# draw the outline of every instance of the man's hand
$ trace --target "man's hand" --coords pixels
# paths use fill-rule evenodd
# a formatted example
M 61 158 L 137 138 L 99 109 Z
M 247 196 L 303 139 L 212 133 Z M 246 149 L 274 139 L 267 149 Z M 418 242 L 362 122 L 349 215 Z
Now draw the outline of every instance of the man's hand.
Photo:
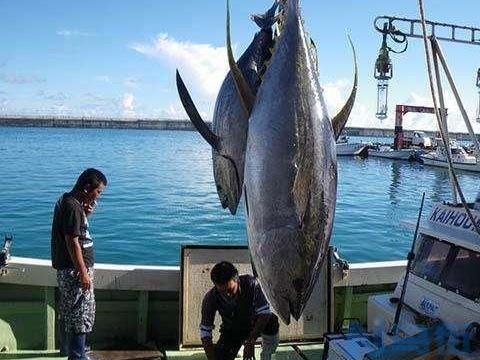
M 84 290 L 88 290 L 91 288 L 92 284 L 92 283 L 91 279 L 89 275 L 86 271 L 80 273 L 80 284 L 82 289 Z
M 89 215 L 93 213 L 97 204 L 97 202 L 95 201 L 92 202 L 87 204 L 83 204 L 84 211 L 86 216 L 88 217 Z
M 272 315 L 273 314 L 261 314 L 256 318 L 254 326 L 247 339 L 244 345 L 244 359 L 254 359 L 254 347 L 256 339 L 258 338 L 265 328 L 269 321 Z
M 216 360 L 215 357 L 215 352 L 211 337 L 204 337 L 206 338 L 201 338 L 202 344 L 206 355 L 208 360 Z
M 243 358 L 245 360 L 250 360 L 255 359 L 255 351 L 254 353 L 255 347 L 255 343 L 250 341 L 246 341 L 244 345 Z
M 92 286 L 92 281 L 88 273 L 83 259 L 82 250 L 79 243 L 79 237 L 74 235 L 66 235 L 66 242 L 67 248 L 73 263 L 75 267 L 79 274 L 80 286 L 83 290 L 89 290 Z

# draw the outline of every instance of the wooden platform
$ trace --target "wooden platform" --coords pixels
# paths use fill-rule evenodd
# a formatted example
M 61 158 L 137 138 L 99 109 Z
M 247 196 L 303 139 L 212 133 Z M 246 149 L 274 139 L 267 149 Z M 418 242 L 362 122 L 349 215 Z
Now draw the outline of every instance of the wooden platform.
M 199 349 L 190 351 L 186 350 L 178 351 L 166 351 L 167 360 L 207 360 L 203 350 Z M 278 348 L 276 353 L 272 356 L 272 360 L 300 360 L 302 359 L 290 345 L 280 345 Z M 317 360 L 321 359 L 323 352 L 323 344 L 311 344 L 309 345 L 300 345 L 298 346 L 306 357 L 310 360 Z M 260 359 L 261 346 L 256 346 L 255 351 L 255 358 Z M 241 360 L 241 356 L 236 359 Z
M 164 358 L 162 354 L 158 351 L 154 351 L 148 350 L 150 351 L 92 351 L 87 355 L 93 359 L 91 360 L 163 360 Z
M 161 352 L 148 350 L 149 351 L 93 351 L 88 353 L 88 356 L 93 360 L 163 360 L 165 359 Z M 61 357 L 58 351 L 47 351 L 43 352 L 39 351 L 36 352 L 32 351 L 21 351 L 23 352 L 7 353 L 0 353 L 0 360 L 8 359 L 9 360 L 17 359 L 32 360 L 67 360 L 67 357 Z
M 0 360 L 22 359 L 29 360 L 67 360 L 67 357 L 60 357 L 58 350 L 46 351 L 30 351 L 24 350 L 26 351 L 8 352 L 0 352 Z
M 166 359 L 160 351 L 154 351 L 150 350 L 144 351 L 93 351 L 88 354 L 93 360 L 187 360 L 207 360 L 202 349 L 193 349 L 195 350 L 166 351 Z M 61 357 L 58 351 L 23 351 L 12 353 L 0 353 L 0 360 L 11 360 L 15 359 L 34 360 L 67 360 L 67 357 Z M 271 360 L 302 360 L 298 353 L 289 345 L 280 345 Z M 316 360 L 321 359 L 323 352 L 323 344 L 306 344 L 298 346 L 304 355 L 310 360 Z M 261 346 L 256 346 L 255 351 L 256 355 L 256 359 L 260 359 Z

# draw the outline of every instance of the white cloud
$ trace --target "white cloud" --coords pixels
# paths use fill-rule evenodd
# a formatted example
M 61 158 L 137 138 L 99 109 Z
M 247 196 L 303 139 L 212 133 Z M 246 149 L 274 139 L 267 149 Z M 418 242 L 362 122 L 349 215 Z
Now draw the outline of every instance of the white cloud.
M 385 120 L 380 120 L 375 117 L 376 109 L 361 103 L 358 99 L 358 91 L 357 93 L 357 99 L 349 119 L 347 123 L 347 127 L 381 128 L 393 129 L 395 125 L 395 105 L 400 104 L 422 106 L 432 106 L 432 102 L 430 94 L 420 94 L 413 92 L 400 99 L 388 98 L 388 116 Z M 323 86 L 324 90 L 324 94 L 330 117 L 335 116 L 347 100 L 351 90 L 352 82 L 345 80 L 340 80 L 333 83 L 328 83 Z M 403 125 L 404 129 L 412 129 L 437 131 L 437 122 L 434 114 L 408 113 L 403 117 Z M 445 101 L 448 112 L 448 126 L 450 132 L 467 132 L 467 129 L 452 93 L 447 91 L 445 95 Z M 476 109 L 470 108 L 466 109 L 475 132 L 480 134 L 480 124 L 475 121 L 475 113 Z
M 47 95 L 48 94 L 45 94 L 43 95 L 46 100 L 48 100 L 60 102 L 67 100 L 69 97 L 64 93 L 60 91 L 59 92 Z
M 447 123 L 450 132 L 467 132 L 467 128 L 456 101 L 453 95 L 450 91 L 445 91 L 445 105 L 448 111 Z M 403 126 L 407 129 L 420 129 L 437 131 L 438 127 L 436 117 L 432 114 L 409 113 L 404 116 Z M 431 98 L 430 94 L 420 94 L 411 92 L 400 104 L 404 104 L 420 106 L 432 106 L 433 102 Z M 474 130 L 474 132 L 480 132 L 480 124 L 476 123 L 475 118 L 475 109 L 467 109 L 467 114 Z M 394 113 L 395 109 L 392 104 L 389 119 L 392 124 L 394 124 Z M 465 102 L 463 106 L 467 106 Z
M 134 104 L 135 98 L 133 94 L 131 93 L 125 93 L 122 100 L 123 111 L 123 115 L 129 118 L 137 116 L 134 110 Z
M 110 77 L 106 75 L 100 75 L 95 77 L 95 80 L 101 82 L 110 83 L 111 81 Z
M 83 97 L 87 102 L 91 103 L 104 104 L 118 105 L 119 99 L 115 97 L 112 97 L 100 95 L 89 92 L 83 94 Z
M 86 32 L 76 30 L 72 30 L 62 29 L 63 30 L 58 30 L 56 33 L 57 35 L 67 37 L 88 37 L 95 36 L 94 34 Z
M 187 42 L 178 41 L 170 37 L 165 33 L 160 33 L 155 40 L 149 43 L 137 43 L 130 45 L 130 48 L 138 52 L 147 56 L 159 59 L 168 63 L 172 69 L 172 76 L 174 68 L 178 68 L 188 88 L 191 88 L 199 92 L 205 98 L 202 100 L 214 103 L 221 84 L 228 71 L 228 64 L 225 47 L 215 47 L 209 44 L 197 44 L 186 41 Z
M 124 81 L 124 85 L 129 88 L 136 88 L 139 82 L 140 82 L 138 78 L 132 77 L 127 77 Z
M 0 111 L 2 112 L 6 112 L 9 105 L 9 100 L 5 98 L 0 98 Z
M 128 111 L 129 110 L 133 110 L 134 108 L 134 95 L 130 93 L 125 93 L 122 100 L 123 109 Z
M 330 117 L 333 118 L 341 109 L 345 104 L 351 92 L 353 84 L 351 80 L 341 79 L 331 83 L 327 83 L 322 86 L 325 99 Z M 346 125 L 348 127 L 383 127 L 378 125 L 379 121 L 373 116 L 373 110 L 369 110 L 365 105 L 361 104 L 358 100 L 359 91 L 357 89 L 357 100 L 356 100 L 348 121 Z
M 35 76 L 26 75 L 13 73 L 0 73 L 0 82 L 8 83 L 9 84 L 22 85 L 36 83 L 40 83 L 45 82 L 45 79 L 39 78 Z
M 334 116 L 343 106 L 351 90 L 351 85 L 347 80 L 343 79 L 337 81 L 333 83 L 328 83 L 322 86 L 325 99 L 330 116 Z
M 182 105 L 180 102 L 174 102 L 176 103 L 171 103 L 165 108 L 160 109 L 155 112 L 157 113 L 159 118 L 165 119 L 178 120 L 184 120 L 188 119 L 188 118 Z M 205 113 L 200 115 L 205 116 Z

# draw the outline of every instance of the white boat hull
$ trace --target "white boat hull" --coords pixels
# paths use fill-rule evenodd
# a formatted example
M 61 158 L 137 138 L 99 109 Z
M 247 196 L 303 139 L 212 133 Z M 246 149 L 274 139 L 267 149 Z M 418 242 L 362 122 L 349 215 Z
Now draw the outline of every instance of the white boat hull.
M 338 156 L 355 156 L 360 155 L 365 151 L 367 146 L 366 144 L 358 143 L 337 143 L 336 147 L 337 155 Z
M 474 164 L 472 163 L 462 163 L 454 162 L 453 165 L 454 169 L 463 170 L 467 171 L 480 172 L 480 165 L 478 162 Z M 430 157 L 421 156 L 424 165 L 434 166 L 439 167 L 448 168 L 448 164 L 447 161 L 429 158 Z
M 416 150 L 412 149 L 392 150 L 381 150 L 369 149 L 369 153 L 368 151 L 369 156 L 387 158 L 392 159 L 407 160 L 411 160 L 415 155 Z

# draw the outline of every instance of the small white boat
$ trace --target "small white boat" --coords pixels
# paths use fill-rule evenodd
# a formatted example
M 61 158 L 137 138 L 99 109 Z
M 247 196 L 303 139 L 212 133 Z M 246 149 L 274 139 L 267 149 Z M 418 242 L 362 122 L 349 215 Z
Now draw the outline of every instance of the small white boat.
M 363 143 L 349 143 L 347 136 L 342 136 L 337 140 L 336 146 L 337 156 L 360 156 L 367 155 L 367 151 L 369 144 Z
M 469 171 L 480 172 L 480 165 L 477 160 L 477 158 L 473 155 L 468 154 L 463 147 L 459 145 L 455 140 L 451 140 L 450 144 L 453 167 L 456 169 Z M 434 151 L 421 155 L 420 158 L 426 166 L 427 165 L 448 168 L 448 164 L 447 159 L 445 146 L 443 144 L 440 139 L 437 147 Z
M 392 159 L 407 160 L 415 160 L 417 149 L 406 149 L 394 150 L 391 146 L 387 145 L 380 145 L 375 148 L 371 148 L 367 151 L 369 156 L 386 158 Z

